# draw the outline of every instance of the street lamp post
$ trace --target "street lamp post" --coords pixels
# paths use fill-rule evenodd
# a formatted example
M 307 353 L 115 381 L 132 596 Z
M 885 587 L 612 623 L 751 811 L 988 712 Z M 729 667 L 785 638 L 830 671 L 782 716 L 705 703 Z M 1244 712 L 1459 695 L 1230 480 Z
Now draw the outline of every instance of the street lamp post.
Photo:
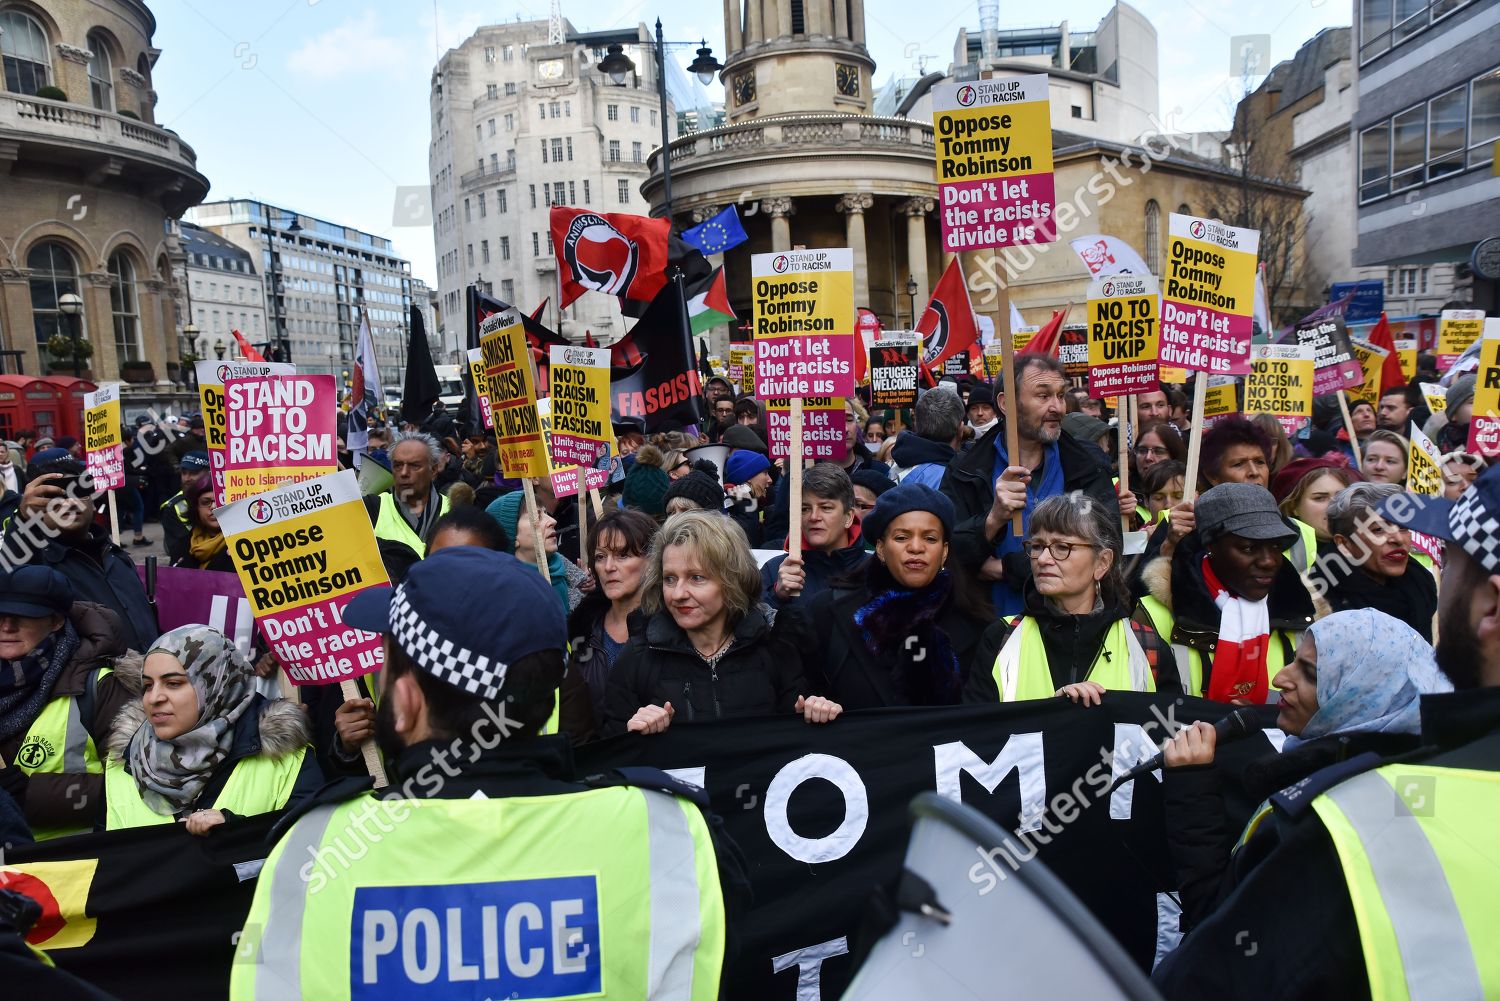
M 214 345 L 214 351 L 218 360 L 222 361 L 226 353 L 227 347 L 222 338 L 218 338 Z
M 272 207 L 262 203 L 266 224 L 264 228 L 266 237 L 268 254 L 266 279 L 271 283 L 269 297 L 272 309 L 271 324 L 273 329 L 270 333 L 267 348 L 275 348 L 281 362 L 291 362 L 289 339 L 285 336 L 280 296 L 282 292 L 282 275 L 272 237 Z M 286 229 L 287 233 L 294 236 L 303 230 L 293 213 L 291 223 Z
M 200 330 L 191 320 L 182 328 L 182 334 L 187 343 L 190 354 L 196 356 L 197 348 L 197 340 Z M 196 370 L 196 363 L 190 366 L 191 378 L 182 380 L 186 382 L 190 382 L 196 389 L 197 385 Z
M 82 298 L 73 292 L 66 292 L 58 298 L 58 309 L 68 317 L 73 349 L 73 366 L 75 378 L 82 378 L 82 360 L 80 354 L 82 311 L 84 303 Z
M 655 41 L 653 49 L 657 70 L 657 86 L 660 110 L 662 140 L 661 144 L 664 216 L 670 221 L 672 217 L 671 174 L 665 79 L 665 50 L 668 45 L 691 46 L 690 42 L 666 42 L 663 37 L 662 21 L 658 18 L 655 25 Z M 608 46 L 606 55 L 596 67 L 618 85 L 623 85 L 627 75 L 635 69 L 633 61 L 624 54 L 622 43 L 615 42 Z M 688 68 L 707 86 L 724 67 L 713 56 L 705 40 L 700 40 L 695 59 Z
M 909 276 L 905 286 L 905 294 L 909 297 L 911 320 L 911 328 L 915 330 L 917 323 L 917 317 L 915 311 L 915 299 L 919 290 L 919 286 L 911 275 Z

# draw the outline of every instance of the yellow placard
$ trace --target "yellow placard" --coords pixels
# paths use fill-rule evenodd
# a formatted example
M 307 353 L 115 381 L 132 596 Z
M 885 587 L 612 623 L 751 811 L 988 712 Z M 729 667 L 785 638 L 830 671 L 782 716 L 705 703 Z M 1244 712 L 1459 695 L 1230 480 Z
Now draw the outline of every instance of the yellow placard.
M 611 425 L 610 354 L 609 349 L 568 346 L 552 346 L 550 353 L 549 379 L 551 408 L 550 452 L 553 463 L 591 465 L 601 456 L 608 455 L 613 438 Z
M 1209 377 L 1210 381 L 1205 390 L 1205 401 L 1203 415 L 1206 427 L 1217 419 L 1238 412 L 1237 389 L 1238 380 L 1233 377 Z
M 731 345 L 729 349 L 729 379 L 741 393 L 753 394 L 755 374 L 754 369 L 754 348 L 748 345 Z
M 1185 385 L 1188 380 L 1188 373 L 1186 369 L 1173 366 L 1159 366 L 1159 382 L 1180 385 Z
M 975 106 L 934 112 L 934 138 L 937 160 L 937 180 L 943 182 L 1007 179 L 1020 175 L 1052 173 L 1054 167 L 1049 100 L 1044 89 L 1038 94 L 1024 94 L 1026 99 L 1006 105 Z
M 1408 492 L 1431 496 L 1440 496 L 1444 491 L 1443 477 L 1439 460 L 1440 454 L 1434 443 L 1412 422 L 1409 427 L 1411 444 L 1407 485 Z
M 1088 341 L 1089 389 L 1092 396 L 1123 394 L 1129 396 L 1158 389 L 1158 361 L 1159 343 L 1158 310 L 1159 298 L 1155 281 L 1149 276 L 1121 275 L 1097 278 L 1090 284 L 1088 295 Z
M 1414 379 L 1416 374 L 1417 342 L 1416 338 L 1400 338 L 1393 341 L 1401 367 L 1403 377 L 1408 384 Z
M 759 398 L 848 396 L 854 393 L 855 308 L 853 298 L 853 253 L 848 247 L 752 255 L 752 324 L 755 358 L 755 395 Z
M 504 476 L 522 478 L 546 476 L 548 472 L 547 448 L 536 409 L 538 395 L 529 347 L 518 310 L 508 309 L 485 318 L 481 326 L 480 350 L 483 360 L 497 442 L 497 459 Z
M 1430 413 L 1440 413 L 1446 411 L 1447 388 L 1439 383 L 1419 383 L 1423 395 L 1424 401 Z
M 478 348 L 467 349 L 466 356 L 470 376 L 478 399 L 482 422 L 485 430 L 493 429 L 493 420 L 488 391 L 488 380 L 486 376 L 482 350 Z
M 1361 364 L 1364 380 L 1361 386 L 1347 392 L 1350 404 L 1357 400 L 1365 401 L 1378 408 L 1381 378 L 1388 351 L 1362 340 L 1351 337 L 1350 341 L 1355 357 Z
M 1269 413 L 1283 419 L 1283 425 L 1311 416 L 1315 367 L 1315 354 L 1311 345 L 1270 344 L 1253 346 L 1251 372 L 1247 378 L 1244 410 L 1246 414 Z
M 1442 310 L 1438 331 L 1436 352 L 1440 365 L 1446 365 L 1469 348 L 1482 333 L 1484 328 L 1485 314 L 1483 310 L 1453 310 Z

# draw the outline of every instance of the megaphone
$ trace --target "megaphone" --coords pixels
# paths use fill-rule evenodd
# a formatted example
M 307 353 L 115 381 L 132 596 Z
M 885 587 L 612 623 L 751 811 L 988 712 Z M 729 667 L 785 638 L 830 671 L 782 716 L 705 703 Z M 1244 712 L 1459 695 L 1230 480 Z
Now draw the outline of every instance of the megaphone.
M 384 452 L 364 454 L 358 470 L 358 482 L 363 496 L 374 496 L 392 489 L 394 482 L 392 472 L 387 464 L 388 460 Z
M 685 450 L 684 455 L 691 461 L 705 459 L 714 464 L 718 472 L 718 479 L 720 486 L 724 486 L 725 465 L 731 450 L 728 446 L 716 444 L 698 446 Z

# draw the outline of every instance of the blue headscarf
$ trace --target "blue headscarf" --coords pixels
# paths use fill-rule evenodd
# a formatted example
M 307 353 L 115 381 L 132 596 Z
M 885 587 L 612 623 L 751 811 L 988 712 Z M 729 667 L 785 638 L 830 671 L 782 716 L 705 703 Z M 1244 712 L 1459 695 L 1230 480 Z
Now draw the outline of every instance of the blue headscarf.
M 1317 694 L 1319 706 L 1297 738 L 1289 738 L 1285 746 L 1327 735 L 1359 732 L 1417 734 L 1420 730 L 1419 697 L 1424 694 L 1451 690 L 1451 684 L 1442 676 L 1434 660 L 1432 647 L 1410 626 L 1382 612 L 1369 608 L 1335 612 L 1308 627 L 1317 651 Z

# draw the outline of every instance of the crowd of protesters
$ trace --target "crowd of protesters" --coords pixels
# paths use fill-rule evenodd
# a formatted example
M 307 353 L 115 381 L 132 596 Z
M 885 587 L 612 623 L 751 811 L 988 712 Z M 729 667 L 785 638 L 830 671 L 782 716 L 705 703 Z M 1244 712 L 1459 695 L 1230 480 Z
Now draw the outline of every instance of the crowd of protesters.
M 848 710 L 1066 698 L 1086 709 L 1117 691 L 1169 692 L 1243 704 L 1278 704 L 1290 751 L 1252 771 L 1257 799 L 1362 749 L 1393 756 L 1418 744 L 1418 697 L 1452 687 L 1434 661 L 1438 557 L 1388 512 L 1407 480 L 1413 423 L 1438 442 L 1447 497 L 1467 496 L 1486 463 L 1465 451 L 1474 379 L 1455 380 L 1443 414 L 1431 415 L 1415 382 L 1342 412 L 1320 399 L 1311 425 L 1289 439 L 1276 421 L 1232 416 L 1194 427 L 1181 386 L 1138 396 L 1134 426 L 1075 386 L 1054 358 L 1023 353 L 1015 368 L 1016 448 L 1011 452 L 1000 380 L 944 379 L 905 411 L 870 410 L 859 398 L 846 401 L 843 458 L 805 464 L 795 519 L 787 460 L 772 455 L 765 408 L 718 376 L 703 384 L 703 421 L 685 426 L 617 418 L 609 485 L 595 497 L 557 497 L 546 479 L 534 481 L 536 508 L 497 465 L 494 438 L 439 411 L 422 424 L 375 428 L 362 459 L 367 511 L 393 583 L 441 550 L 466 547 L 505 553 L 547 575 L 566 665 L 549 731 L 579 743 L 621 734 L 644 739 L 679 723 L 782 713 L 827 726 Z M 127 544 L 143 542 L 143 520 L 158 518 L 172 565 L 198 570 L 234 570 L 215 507 L 200 418 L 170 442 L 158 424 L 129 429 L 124 546 L 111 541 L 90 498 L 70 489 L 85 473 L 77 442 L 24 436 L 0 445 L 0 511 L 6 530 L 0 597 L 0 820 L 9 842 L 181 820 L 197 836 L 236 816 L 281 810 L 309 796 L 325 776 L 361 772 L 360 744 L 382 732 L 375 686 L 356 699 L 303 688 L 300 701 L 267 697 L 255 681 L 277 670 L 263 646 L 245 651 L 206 625 L 161 632 Z M 1167 807 L 1187 929 L 1210 920 L 1273 847 L 1268 827 L 1239 848 L 1219 790 L 1212 735 L 1198 726 L 1168 745 Z M 1195 435 L 1199 461 L 1194 483 L 1185 464 Z

